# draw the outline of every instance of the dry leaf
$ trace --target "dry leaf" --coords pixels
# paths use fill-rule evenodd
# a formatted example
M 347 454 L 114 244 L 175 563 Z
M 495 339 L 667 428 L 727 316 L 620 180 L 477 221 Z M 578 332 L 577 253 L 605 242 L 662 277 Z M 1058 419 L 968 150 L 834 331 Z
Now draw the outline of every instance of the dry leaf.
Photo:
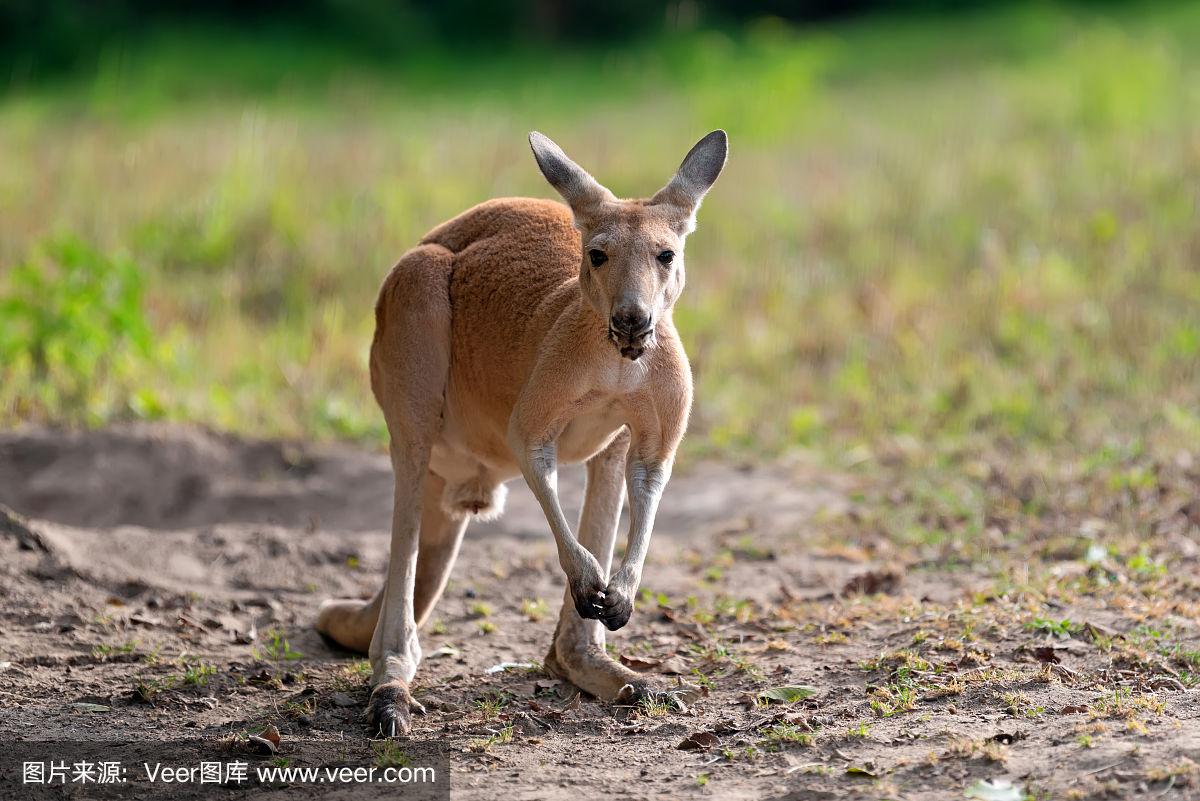
M 678 750 L 706 750 L 720 744 L 719 738 L 713 733 L 706 731 L 699 731 L 693 733 L 683 740 L 677 747 Z
M 691 671 L 687 664 L 682 657 L 674 656 L 663 661 L 659 667 L 659 672 L 664 674 L 673 675 L 688 675 Z
M 1044 663 L 1059 664 L 1061 660 L 1056 653 L 1056 649 L 1052 646 L 1044 645 L 1032 648 L 1031 652 L 1038 661 Z
M 687 664 L 682 658 L 676 655 L 664 660 L 645 659 L 623 655 L 618 658 L 622 664 L 637 672 L 657 672 L 669 675 L 688 675 L 691 671 Z
M 873 570 L 851 577 L 842 588 L 841 595 L 871 595 L 883 593 L 892 593 L 898 590 L 903 580 L 903 572 L 895 568 L 882 568 L 884 569 Z
M 815 695 L 818 690 L 814 687 L 803 685 L 786 685 L 761 691 L 755 697 L 758 703 L 778 702 L 783 703 L 793 703 Z
M 277 728 L 273 725 L 269 725 L 257 736 L 269 741 L 277 748 L 278 748 L 281 742 L 280 734 Z
M 70 705 L 76 711 L 92 713 L 105 713 L 111 711 L 111 707 L 101 704 L 86 702 L 77 702 Z
M 277 746 L 271 740 L 258 736 L 252 735 L 248 737 L 248 742 L 251 750 L 257 753 L 270 756 L 275 755 L 278 751 Z
M 632 657 L 623 654 L 618 658 L 622 664 L 637 672 L 646 672 L 654 669 L 658 667 L 662 664 L 662 660 L 650 660 Z

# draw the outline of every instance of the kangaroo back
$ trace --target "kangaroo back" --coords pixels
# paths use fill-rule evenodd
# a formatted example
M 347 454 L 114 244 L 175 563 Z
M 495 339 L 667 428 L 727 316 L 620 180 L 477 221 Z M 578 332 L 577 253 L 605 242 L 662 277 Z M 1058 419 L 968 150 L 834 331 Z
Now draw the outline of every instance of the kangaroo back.
M 440 245 L 454 254 L 450 290 L 452 313 L 452 381 L 486 388 L 487 401 L 510 408 L 536 358 L 542 341 L 563 310 L 578 296 L 579 236 L 567 207 L 555 201 L 520 198 L 503 198 L 484 202 L 431 231 L 423 241 Z

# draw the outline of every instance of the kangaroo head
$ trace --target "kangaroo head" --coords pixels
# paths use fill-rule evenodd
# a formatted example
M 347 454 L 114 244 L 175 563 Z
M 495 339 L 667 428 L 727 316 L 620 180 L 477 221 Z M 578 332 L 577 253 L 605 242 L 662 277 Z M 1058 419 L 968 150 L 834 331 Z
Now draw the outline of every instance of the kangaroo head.
M 705 194 L 719 176 L 727 157 L 727 135 L 720 129 L 705 136 L 692 148 L 669 183 L 650 199 L 620 200 L 574 162 L 550 139 L 535 131 L 529 137 L 534 156 L 545 178 L 569 204 L 581 236 L 580 290 L 586 303 L 607 322 L 608 336 L 623 357 L 636 361 L 653 343 L 657 323 L 672 307 L 685 285 L 684 246 L 687 235 L 695 229 L 695 215 Z

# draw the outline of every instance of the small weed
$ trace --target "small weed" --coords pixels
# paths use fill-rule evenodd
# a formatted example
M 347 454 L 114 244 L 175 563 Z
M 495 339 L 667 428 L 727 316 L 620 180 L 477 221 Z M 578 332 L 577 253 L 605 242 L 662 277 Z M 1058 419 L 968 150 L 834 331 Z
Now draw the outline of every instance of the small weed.
M 767 750 L 778 750 L 788 745 L 798 745 L 804 747 L 811 747 L 814 742 L 814 736 L 798 725 L 785 723 L 779 723 L 763 730 L 764 741 L 768 746 Z
M 1052 635 L 1064 639 L 1070 638 L 1072 634 L 1080 630 L 1079 626 L 1068 619 L 1055 620 L 1038 617 L 1024 624 L 1026 629 Z
M 1147 712 L 1154 715 L 1161 715 L 1165 710 L 1165 703 L 1152 694 L 1135 694 L 1130 688 L 1117 688 L 1111 693 L 1093 701 L 1090 706 L 1092 717 L 1098 717 L 1132 719 L 1138 712 Z
M 265 661 L 279 662 L 303 659 L 303 654 L 293 650 L 281 629 L 271 629 L 264 634 L 264 643 L 261 650 L 257 647 L 253 650 L 255 658 Z
M 334 675 L 332 682 L 335 689 L 342 691 L 356 689 L 372 676 L 372 668 L 368 660 L 362 659 L 356 659 L 341 667 L 339 671 Z
M 1146 771 L 1146 779 L 1152 783 L 1158 783 L 1180 778 L 1191 778 L 1200 774 L 1200 766 L 1194 761 L 1186 757 L 1182 757 L 1176 762 L 1163 768 L 1151 768 Z
M 216 674 L 216 666 L 202 662 L 195 662 L 197 663 L 187 665 L 180 679 L 183 684 L 187 686 L 198 688 L 206 686 L 210 678 Z
M 997 696 L 1003 701 L 1005 708 L 1011 716 L 1018 717 L 1035 718 L 1041 716 L 1045 711 L 1044 707 L 1034 705 L 1032 701 L 1026 694 L 1018 692 L 1012 692 Z
M 902 650 L 882 654 L 874 659 L 866 660 L 859 663 L 859 668 L 864 671 L 890 670 L 894 673 L 918 671 L 929 671 L 931 667 L 930 663 L 919 655 L 911 651 Z
M 847 738 L 852 739 L 864 739 L 870 736 L 870 724 L 863 722 L 855 726 L 848 727 L 846 734 Z
M 756 545 L 753 537 L 749 535 L 744 535 L 738 539 L 731 549 L 731 554 L 734 558 L 752 561 L 768 561 L 774 559 L 775 555 L 773 551 L 761 548 Z
M 1166 572 L 1166 565 L 1154 560 L 1145 550 L 1141 550 L 1129 558 L 1126 562 L 1129 571 L 1143 577 L 1150 576 L 1163 576 Z
M 280 709 L 281 714 L 285 717 L 293 720 L 314 714 L 316 710 L 316 699 L 311 697 L 285 703 Z
M 648 589 L 644 588 L 640 592 L 640 598 L 643 603 L 652 603 L 663 609 L 671 609 L 671 604 L 669 598 L 665 593 L 652 591 Z
M 650 695 L 639 699 L 637 708 L 639 712 L 647 717 L 663 717 L 668 715 L 671 710 L 670 704 L 664 699 L 656 695 Z
M 136 649 L 137 645 L 136 641 L 130 641 L 124 644 L 115 646 L 106 644 L 98 644 L 92 647 L 92 655 L 100 659 L 106 659 L 117 654 L 127 654 L 131 653 Z
M 716 616 L 735 619 L 739 623 L 746 624 L 752 620 L 754 611 L 753 602 L 747 599 L 737 599 L 721 595 L 714 600 L 714 612 Z
M 486 696 L 475 699 L 474 704 L 475 708 L 479 711 L 485 720 L 489 720 L 497 718 L 501 710 L 508 705 L 510 698 L 506 693 L 500 692 L 494 692 Z
M 875 713 L 881 717 L 889 717 L 914 709 L 919 699 L 919 692 L 917 687 L 908 683 L 892 683 L 874 689 L 870 701 L 870 706 Z
M 139 702 L 153 705 L 160 691 L 165 689 L 162 682 L 154 681 L 141 681 L 135 684 L 132 693 L 132 698 Z
M 468 742 L 468 749 L 473 752 L 478 753 L 482 753 L 486 752 L 495 745 L 502 745 L 511 743 L 514 735 L 513 727 L 510 725 L 503 728 L 496 733 L 485 739 L 475 739 Z
M 550 612 L 549 605 L 543 598 L 525 599 L 521 602 L 521 612 L 530 622 L 539 622 Z
M 722 748 L 722 755 L 728 762 L 734 762 L 743 760 L 752 762 L 758 759 L 760 754 L 756 746 L 750 744 L 740 749 L 729 746 Z
M 715 640 L 702 646 L 693 642 L 690 646 L 691 653 L 701 661 L 705 661 L 717 664 L 729 664 L 737 671 L 744 673 L 747 677 L 755 681 L 760 681 L 766 678 L 761 668 L 742 655 L 733 651 L 725 644 Z
M 414 760 L 400 747 L 398 742 L 392 739 L 385 739 L 373 742 L 372 747 L 374 755 L 373 764 L 378 768 L 400 768 L 410 766 Z
M 965 689 L 965 685 L 961 680 L 954 678 L 949 681 L 945 684 L 940 686 L 934 686 L 927 688 L 924 695 L 925 699 L 930 700 L 945 697 L 961 695 Z
M 1125 728 L 1128 732 L 1133 734 L 1142 735 L 1148 734 L 1148 729 L 1144 720 L 1135 717 L 1131 717 L 1126 720 Z
M 942 757 L 947 758 L 970 759 L 977 757 L 982 758 L 989 762 L 998 763 L 1006 763 L 1009 753 L 1007 747 L 993 740 L 980 740 L 963 737 L 951 741 Z

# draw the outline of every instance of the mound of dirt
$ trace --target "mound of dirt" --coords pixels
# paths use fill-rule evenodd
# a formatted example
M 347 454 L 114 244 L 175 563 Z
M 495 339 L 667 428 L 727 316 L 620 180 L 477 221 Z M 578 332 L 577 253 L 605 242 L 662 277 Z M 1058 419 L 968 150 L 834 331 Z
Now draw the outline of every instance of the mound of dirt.
M 179 529 L 225 522 L 275 523 L 286 526 L 306 526 L 316 523 L 347 530 L 377 529 L 390 518 L 391 474 L 387 457 L 344 447 L 268 441 L 248 441 L 199 429 L 146 424 L 95 431 L 79 431 L 33 428 L 0 434 L 0 501 L 30 516 L 76 526 L 106 527 L 124 525 Z
M 138 424 L 95 431 L 31 428 L 0 433 L 0 502 L 30 517 L 75 526 L 102 528 L 125 525 L 174 530 L 226 523 L 257 523 L 341 531 L 378 531 L 390 527 L 393 477 L 387 456 L 346 445 L 243 439 L 196 428 L 154 424 Z M 740 470 L 709 463 L 677 471 L 664 500 L 657 532 L 687 534 L 696 524 L 720 525 L 723 519 L 755 514 L 786 522 L 808 518 L 816 507 L 837 501 L 834 494 L 798 484 L 788 470 Z M 547 529 L 539 508 L 521 481 L 514 481 L 506 515 L 494 524 L 474 524 L 472 530 L 543 535 Z M 581 468 L 569 465 L 561 477 L 564 505 L 572 515 L 578 509 L 583 483 Z

